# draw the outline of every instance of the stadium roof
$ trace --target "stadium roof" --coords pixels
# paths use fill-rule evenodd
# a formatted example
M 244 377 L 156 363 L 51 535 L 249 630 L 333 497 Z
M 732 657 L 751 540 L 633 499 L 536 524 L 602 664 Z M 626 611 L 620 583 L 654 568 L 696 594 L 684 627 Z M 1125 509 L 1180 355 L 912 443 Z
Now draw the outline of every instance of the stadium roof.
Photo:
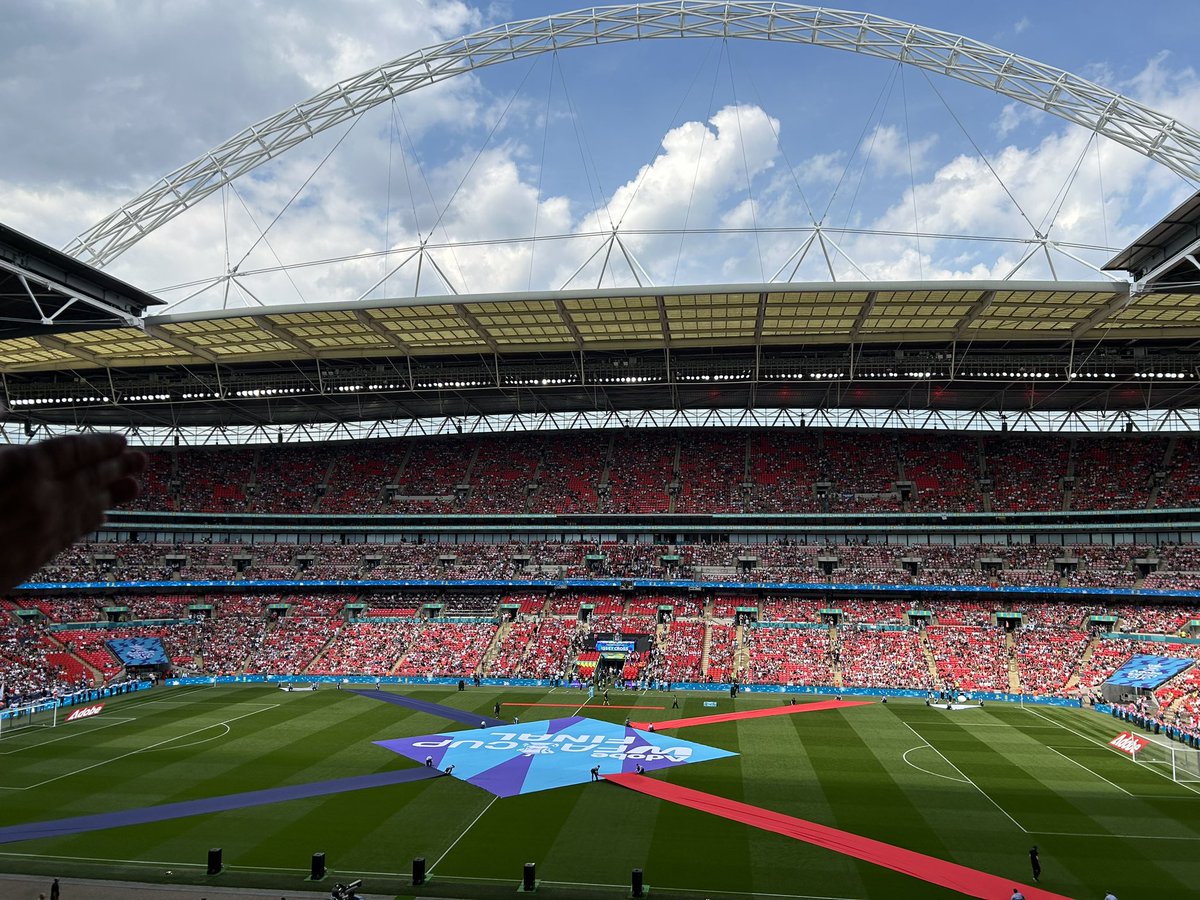
M 8 407 L 28 424 L 121 427 L 218 427 L 589 411 L 817 408 L 1099 411 L 1192 408 L 1200 399 L 1200 294 L 1131 294 L 1124 283 L 932 283 L 759 285 L 439 297 L 361 303 L 271 307 L 148 317 L 142 325 L 0 340 L 0 370 Z
M 1110 271 L 1126 271 L 1138 282 L 1146 282 L 1146 286 L 1152 290 L 1200 293 L 1200 192 L 1197 192 L 1136 240 L 1103 267 Z
M 845 283 L 687 287 L 461 296 L 245 309 L 147 317 L 143 325 L 95 329 L 45 338 L 25 336 L 0 340 L 0 372 L 22 372 L 404 356 L 501 355 L 566 351 L 870 344 L 952 344 L 956 342 L 1045 342 L 1200 338 L 1200 296 L 1188 293 L 1131 295 L 1125 283 L 935 282 L 931 283 Z
M 161 305 L 162 301 L 151 295 L 0 223 L 0 338 L 3 345 L 15 341 L 52 350 L 60 344 L 51 334 L 115 325 L 130 327 L 151 307 Z

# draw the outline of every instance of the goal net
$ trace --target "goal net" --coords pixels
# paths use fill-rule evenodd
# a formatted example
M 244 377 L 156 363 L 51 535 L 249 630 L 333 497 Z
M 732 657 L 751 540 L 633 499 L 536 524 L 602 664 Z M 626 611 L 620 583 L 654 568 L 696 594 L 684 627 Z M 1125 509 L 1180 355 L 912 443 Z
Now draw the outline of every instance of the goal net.
M 0 717 L 0 740 L 10 737 L 18 732 L 37 727 L 54 727 L 58 722 L 58 701 L 47 700 L 13 707 L 4 710 Z
M 1132 756 L 1137 762 L 1153 766 L 1167 774 L 1176 782 L 1200 782 L 1200 748 L 1187 747 L 1173 742 L 1166 742 L 1159 740 L 1150 740 Z

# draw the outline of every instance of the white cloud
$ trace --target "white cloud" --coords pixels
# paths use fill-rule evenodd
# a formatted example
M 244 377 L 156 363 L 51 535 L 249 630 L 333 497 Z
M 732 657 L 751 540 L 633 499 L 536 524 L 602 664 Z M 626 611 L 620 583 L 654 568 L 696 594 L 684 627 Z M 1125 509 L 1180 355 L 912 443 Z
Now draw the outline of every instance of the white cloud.
M 869 163 L 876 172 L 886 175 L 908 175 L 910 171 L 919 172 L 926 168 L 928 154 L 937 142 L 938 138 L 935 133 L 913 140 L 905 136 L 898 127 L 891 125 L 878 125 L 863 143 L 865 153 L 869 154 Z
M 418 154 L 388 139 L 391 123 L 387 108 L 367 115 L 337 153 L 241 265 L 240 272 L 309 260 L 349 257 L 394 249 L 393 255 L 244 277 L 247 287 L 269 303 L 354 299 L 404 258 L 398 251 L 425 239 L 459 245 L 429 251 L 457 291 L 488 292 L 560 287 L 603 242 L 594 236 L 530 244 L 535 218 L 539 235 L 605 233 L 619 221 L 625 246 L 659 283 L 752 282 L 793 267 L 809 218 L 800 189 L 819 218 L 838 182 L 839 195 L 825 225 L 899 232 L 920 230 L 1027 237 L 1031 230 L 981 158 L 952 151 L 936 133 L 880 124 L 868 138 L 870 164 L 861 153 L 843 181 L 845 153 L 810 144 L 793 172 L 784 165 L 778 135 L 787 126 L 758 105 L 727 105 L 705 120 L 685 122 L 664 133 L 655 157 L 635 171 L 628 168 L 597 210 L 583 183 L 538 192 L 544 104 L 518 97 L 485 152 L 478 146 L 509 100 L 467 76 L 424 89 L 399 102 Z M 0 101 L 32 123 L 0 148 L 0 189 L 7 223 L 52 243 L 63 243 L 138 192 L 145 184 L 258 118 L 286 107 L 330 82 L 505 14 L 477 11 L 458 1 L 398 5 L 360 0 L 348 16 L 372 28 L 343 29 L 341 14 L 316 3 L 286 6 L 248 3 L 247 21 L 216 29 L 203 17 L 220 5 L 213 1 L 150 12 L 122 4 L 122 24 L 161 49 L 126 60 L 134 39 L 105 18 L 113 7 L 65 5 L 60 46 L 34 40 L 24 52 L 46 59 L 5 60 L 6 38 L 0 33 Z M 1188 190 L 1177 177 L 1128 149 L 1106 141 L 1088 152 L 1054 225 L 1054 238 L 1119 247 L 1160 216 Z M 213 196 L 150 236 L 112 266 L 113 272 L 149 289 L 220 274 L 228 231 L 231 258 L 238 262 L 259 235 L 232 191 Z M 993 128 L 1006 145 L 989 153 L 990 162 L 1035 224 L 1040 224 L 1087 143 L 1089 133 L 1011 103 L 999 111 Z M 832 230 L 829 238 L 875 278 L 1001 278 L 1019 261 L 1026 245 L 855 235 Z M 261 226 L 267 226 L 340 135 L 328 131 L 235 183 Z M 1183 121 L 1200 122 L 1200 76 L 1160 55 L 1118 89 Z M 73 55 L 100 74 L 74 97 L 72 79 L 55 72 Z M 371 296 L 400 296 L 413 291 L 414 260 Z M 824 252 L 814 243 L 795 278 L 828 279 Z M 633 283 L 624 255 L 613 248 L 605 283 Z M 663 233 L 689 228 L 771 228 L 757 235 Z M 613 141 L 645 141 L 617 124 L 588 125 Z M 825 247 L 840 278 L 858 278 L 858 273 L 830 243 Z M 570 286 L 593 286 L 600 277 L 601 252 Z M 196 306 L 221 305 L 224 293 L 212 289 L 191 302 Z M 422 275 L 422 292 L 444 291 L 427 264 Z M 1040 256 L 1020 272 L 1023 278 L 1050 274 Z M 1060 275 L 1087 275 L 1086 270 L 1064 260 Z M 48 113 L 45 97 L 58 95 L 64 104 Z M 1106 200 L 1097 202 L 1102 172 Z M 231 303 L 248 301 L 234 289 Z M 87 139 L 71 141 L 72 128 Z
M 1013 101 L 1004 105 L 993 126 L 999 137 L 1004 138 L 1023 124 L 1040 121 L 1039 111 L 1023 103 Z
M 1032 24 L 1031 20 L 1026 15 L 1013 24 L 1013 32 L 1018 35 L 1022 34 L 1030 28 Z
M 942 164 L 929 179 L 902 193 L 870 225 L 879 230 L 914 231 L 914 196 L 920 230 L 970 235 L 988 235 L 1031 238 L 1035 227 L 1055 240 L 1111 247 L 1123 247 L 1191 191 L 1177 176 L 1133 150 L 1105 139 L 1089 147 L 1090 131 L 1065 124 L 1047 133 L 1033 146 L 1008 145 L 989 159 L 999 179 L 978 156 L 960 155 Z M 848 253 L 875 277 L 918 278 L 1005 277 L 1019 261 L 1028 246 L 924 240 L 920 255 L 913 238 L 874 240 L 855 237 L 848 241 Z M 1177 116 L 1183 121 L 1200 121 L 1200 77 L 1192 68 L 1170 69 L 1164 57 L 1156 57 L 1121 89 L 1151 107 Z M 1098 278 L 1097 273 L 1054 252 L 1054 266 L 1059 277 Z M 1050 265 L 1039 252 L 1017 273 L 1020 278 L 1051 278 Z M 1107 252 L 1071 250 L 1096 264 L 1107 260 Z M 1081 155 L 1083 159 L 1065 196 L 1060 193 Z M 1017 205 L 1033 223 L 1027 223 Z
M 612 193 L 604 209 L 594 210 L 576 226 L 576 231 L 610 231 L 610 221 L 626 229 L 646 230 L 692 228 L 715 225 L 728 216 L 739 222 L 750 219 L 748 206 L 737 212 L 737 206 L 746 198 L 746 185 L 774 167 L 779 156 L 779 122 L 757 106 L 726 106 L 713 115 L 707 123 L 690 121 L 670 130 L 661 141 L 662 153 Z M 683 259 L 678 235 L 651 236 L 637 235 L 628 238 L 628 246 L 656 279 L 706 280 L 714 269 L 711 259 Z M 565 280 L 580 263 L 573 259 L 556 273 Z
M 109 1 L 84 4 L 65 2 L 24 4 L 6 11 L 5 27 L 0 30 L 0 108 L 23 127 L 8 129 L 0 146 L 0 172 L 8 183 L 31 189 L 111 193 L 127 200 L 165 173 L 198 156 L 254 121 L 282 110 L 333 82 L 425 45 L 456 36 L 481 24 L 481 14 L 460 0 L 427 0 L 398 4 L 384 0 L 362 0 L 334 5 L 308 0 L 284 4 L 206 0 L 172 5 Z M 438 90 L 422 90 L 410 102 L 410 127 L 471 124 L 478 112 L 479 98 L 471 78 L 458 78 Z M 64 243 L 75 234 L 62 226 L 76 217 L 69 210 L 30 230 L 49 243 Z

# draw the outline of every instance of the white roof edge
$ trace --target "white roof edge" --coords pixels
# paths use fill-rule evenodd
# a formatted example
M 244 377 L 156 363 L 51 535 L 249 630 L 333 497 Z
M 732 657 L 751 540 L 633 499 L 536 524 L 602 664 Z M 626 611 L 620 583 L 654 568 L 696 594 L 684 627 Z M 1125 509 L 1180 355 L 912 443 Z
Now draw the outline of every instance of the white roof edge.
M 529 291 L 450 295 L 334 302 L 320 302 L 189 312 L 146 317 L 145 324 L 154 325 L 311 312 L 413 307 L 478 303 L 589 299 L 608 297 L 645 297 L 708 294 L 813 292 L 947 291 L 966 290 L 1084 292 L 1127 294 L 1131 288 L 1127 282 L 1107 280 L 1089 281 L 1023 281 L 981 280 L 959 281 L 936 281 L 759 283 L 694 285 L 666 287 L 639 287 L 558 291 Z

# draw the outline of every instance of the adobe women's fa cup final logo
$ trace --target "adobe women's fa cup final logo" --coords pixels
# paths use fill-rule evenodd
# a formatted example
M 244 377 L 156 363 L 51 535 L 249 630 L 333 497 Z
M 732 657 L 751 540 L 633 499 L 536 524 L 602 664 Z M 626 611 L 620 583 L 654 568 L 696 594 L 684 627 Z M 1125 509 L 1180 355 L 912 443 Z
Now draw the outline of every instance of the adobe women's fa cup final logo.
M 648 771 L 737 755 L 731 752 L 659 734 L 649 734 L 616 724 L 577 716 L 513 726 L 507 725 L 376 742 L 380 746 L 427 765 L 432 766 L 503 797 L 594 781 L 592 770 L 602 775 L 636 771 L 638 767 Z

